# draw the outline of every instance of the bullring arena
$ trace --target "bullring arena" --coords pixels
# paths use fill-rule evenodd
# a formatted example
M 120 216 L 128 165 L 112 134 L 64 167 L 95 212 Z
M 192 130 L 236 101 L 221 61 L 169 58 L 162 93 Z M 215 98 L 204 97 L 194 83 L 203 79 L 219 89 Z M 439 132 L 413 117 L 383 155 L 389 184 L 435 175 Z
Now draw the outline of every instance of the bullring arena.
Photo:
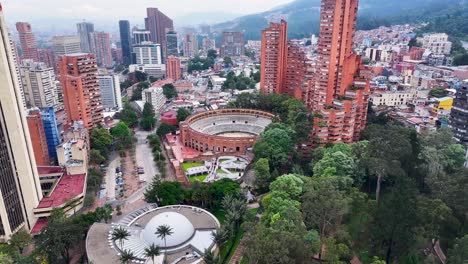
M 252 148 L 257 138 L 272 121 L 274 115 L 266 112 L 249 109 L 223 109 L 208 111 L 193 115 L 180 124 L 181 140 L 184 146 L 188 147 L 200 152 L 227 153 L 245 153 Z

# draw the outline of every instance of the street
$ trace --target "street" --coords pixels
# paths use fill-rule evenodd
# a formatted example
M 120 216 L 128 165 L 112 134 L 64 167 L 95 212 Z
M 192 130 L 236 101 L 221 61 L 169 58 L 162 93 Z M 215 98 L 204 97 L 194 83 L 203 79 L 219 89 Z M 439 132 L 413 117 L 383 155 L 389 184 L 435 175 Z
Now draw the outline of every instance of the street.
M 137 139 L 136 150 L 136 156 L 137 166 L 143 167 L 145 173 L 139 175 L 141 181 L 146 181 L 147 183 L 151 183 L 153 176 L 159 173 L 157 168 L 153 159 L 153 155 L 150 147 L 148 143 L 146 143 L 147 139 L 147 136 L 151 134 L 151 132 L 141 131 L 137 131 L 135 135 Z
M 109 158 L 110 161 L 108 167 L 106 174 L 106 182 L 107 196 L 107 200 L 115 200 L 115 184 L 116 186 L 115 180 L 116 176 L 115 178 L 116 170 L 115 172 L 116 167 L 120 166 L 120 158 L 116 152 L 112 152 Z

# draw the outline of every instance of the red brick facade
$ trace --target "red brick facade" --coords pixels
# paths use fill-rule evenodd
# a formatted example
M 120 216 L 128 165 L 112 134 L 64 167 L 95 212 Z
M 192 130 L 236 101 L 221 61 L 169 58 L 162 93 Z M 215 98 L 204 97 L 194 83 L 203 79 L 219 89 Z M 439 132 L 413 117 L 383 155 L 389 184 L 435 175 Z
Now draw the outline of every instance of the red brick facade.
M 35 158 L 37 166 L 50 166 L 50 159 L 48 151 L 47 142 L 40 112 L 39 110 L 30 111 L 27 117 L 27 121 L 34 153 Z
M 173 56 L 169 56 L 166 61 L 166 77 L 171 79 L 175 81 L 179 80 L 182 78 L 181 67 L 181 63 L 179 58 Z
M 99 84 L 97 77 L 98 72 L 94 54 L 77 54 L 68 56 L 60 56 L 58 65 L 60 74 L 60 79 L 63 91 L 64 103 L 69 123 L 82 120 L 85 127 L 89 129 L 95 127 L 103 121 L 103 109 Z

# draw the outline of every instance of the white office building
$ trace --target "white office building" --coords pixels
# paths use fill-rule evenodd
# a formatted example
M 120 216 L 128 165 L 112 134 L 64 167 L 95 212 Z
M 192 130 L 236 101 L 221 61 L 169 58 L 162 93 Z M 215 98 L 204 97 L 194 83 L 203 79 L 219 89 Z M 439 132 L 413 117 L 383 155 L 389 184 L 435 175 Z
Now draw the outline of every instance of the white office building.
M 122 109 L 122 99 L 120 87 L 120 81 L 118 75 L 104 74 L 98 76 L 99 83 L 101 92 L 102 103 L 104 109 Z
M 162 87 L 151 87 L 147 89 L 145 89 L 142 93 L 142 100 L 145 104 L 147 102 L 152 104 L 153 107 L 156 115 L 160 114 L 166 101 L 166 97 L 164 96 Z
M 160 44 L 154 44 L 151 42 L 142 42 L 141 44 L 133 46 L 133 52 L 135 61 L 133 62 L 136 64 L 162 64 L 161 51 L 161 49 Z

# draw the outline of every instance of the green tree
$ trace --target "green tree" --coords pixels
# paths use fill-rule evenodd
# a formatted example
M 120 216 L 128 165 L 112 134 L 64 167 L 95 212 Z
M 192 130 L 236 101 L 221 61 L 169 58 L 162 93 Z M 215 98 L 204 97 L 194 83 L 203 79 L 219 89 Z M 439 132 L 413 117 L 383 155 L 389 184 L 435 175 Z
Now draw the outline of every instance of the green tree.
M 136 71 L 135 74 L 135 78 L 136 78 L 138 82 L 143 82 L 147 81 L 148 75 L 147 73 L 139 71 Z
M 271 192 L 280 193 L 284 193 L 286 197 L 290 199 L 297 200 L 302 193 L 303 191 L 303 187 L 304 183 L 298 175 L 290 174 L 286 174 L 288 175 L 283 175 L 279 177 L 274 181 L 270 184 L 270 190 Z
M 255 182 L 256 188 L 262 192 L 264 192 L 268 191 L 269 184 L 273 181 L 272 176 L 271 178 L 269 163 L 268 159 L 264 158 L 261 158 L 256 161 L 254 165 L 255 177 Z
M 163 206 L 176 204 L 180 204 L 184 200 L 184 196 L 185 190 L 180 182 L 163 182 L 158 179 L 154 179 L 151 185 L 144 194 L 146 201 L 150 203 L 157 203 Z
M 226 242 L 228 238 L 228 231 L 227 229 L 222 227 L 222 228 L 217 229 L 216 231 L 212 231 L 211 235 L 215 244 L 219 247 L 223 246 Z
M 226 68 L 227 67 L 233 66 L 233 62 L 231 57 L 226 56 L 226 57 L 223 58 L 223 62 Z
M 205 249 L 203 256 L 203 260 L 205 264 L 217 264 L 219 261 L 219 257 L 214 254 L 210 249 Z
M 23 230 L 21 230 L 12 235 L 9 241 L 9 244 L 19 252 L 22 252 L 24 248 L 28 246 L 31 242 L 32 238 L 28 231 Z
M 125 123 L 130 127 L 134 127 L 138 122 L 138 117 L 137 113 L 133 110 L 129 103 L 125 103 L 123 109 L 120 113 L 116 114 L 115 118 Z
M 172 228 L 168 225 L 162 225 L 158 226 L 156 231 L 155 233 L 159 238 L 163 239 L 165 244 L 165 248 L 167 248 L 167 243 L 166 239 L 174 233 Z
M 82 238 L 83 230 L 79 225 L 72 223 L 71 219 L 67 218 L 62 209 L 54 209 L 49 217 L 48 224 L 40 233 L 36 240 L 36 248 L 45 255 L 49 263 L 59 263 L 62 261 L 69 264 L 71 260 L 71 251 L 79 242 Z
M 191 113 L 188 109 L 184 108 L 179 108 L 177 111 L 177 122 L 179 123 L 183 121 L 185 121 L 185 119 L 191 115 Z
M 442 88 L 434 88 L 429 92 L 429 96 L 434 97 L 440 98 L 443 97 L 447 96 L 448 92 L 448 91 Z
M 97 165 L 102 163 L 107 159 L 103 156 L 102 156 L 100 151 L 96 149 L 91 149 L 90 152 L 90 157 L 89 159 L 91 164 Z
M 218 55 L 216 50 L 211 49 L 207 51 L 207 57 L 213 59 L 213 60 L 217 58 Z
M 111 135 L 113 136 L 115 140 L 124 146 L 127 147 L 131 146 L 133 143 L 133 133 L 129 128 L 126 123 L 120 121 L 117 125 L 110 130 Z
M 176 89 L 174 85 L 172 84 L 166 84 L 162 86 L 164 95 L 168 100 L 172 99 L 177 98 L 178 94 Z
M 152 244 L 146 248 L 145 249 L 145 256 L 152 259 L 152 263 L 155 263 L 154 259 L 161 254 L 161 250 L 159 246 L 158 246 L 153 243 L 154 244 Z
M 146 102 L 144 105 L 144 107 L 142 113 L 142 118 L 140 122 L 140 127 L 141 127 L 145 130 L 152 130 L 156 122 L 154 109 L 151 103 Z
M 261 158 L 265 158 L 269 160 L 270 164 L 273 168 L 282 169 L 286 167 L 295 151 L 293 141 L 291 137 L 292 131 L 284 129 L 278 128 L 275 128 L 264 131 L 261 135 L 260 138 L 255 144 L 253 148 L 253 152 L 256 160 Z
M 464 264 L 468 263 L 468 235 L 465 235 L 464 237 L 456 239 L 455 243 L 451 249 L 449 249 L 448 255 L 447 264 Z
M 165 123 L 161 123 L 158 128 L 156 132 L 157 135 L 162 138 L 163 137 L 166 135 L 171 133 L 177 131 L 177 127 L 174 126 L 170 124 Z
M 113 140 L 112 136 L 107 129 L 101 128 L 96 128 L 91 131 L 90 140 L 91 149 L 93 149 L 99 151 L 100 155 L 106 159 L 107 159 L 109 146 L 112 144 Z
M 115 228 L 112 232 L 112 239 L 114 242 L 118 241 L 119 243 L 119 247 L 122 251 L 123 250 L 123 246 L 124 240 L 128 240 L 128 238 L 130 235 L 130 233 L 126 229 L 122 227 L 117 227 L 119 228 Z
M 339 189 L 336 183 L 333 179 L 333 177 L 325 177 L 323 178 L 318 178 L 311 181 L 304 186 L 305 191 L 301 198 L 304 220 L 305 223 L 308 228 L 318 230 L 321 240 L 328 236 L 341 224 L 341 220 L 348 208 L 349 201 L 345 194 L 341 191 Z M 321 251 L 320 256 L 323 255 Z
M 129 264 L 133 262 L 136 258 L 134 254 L 129 250 L 123 250 L 120 255 L 119 259 L 122 264 Z

